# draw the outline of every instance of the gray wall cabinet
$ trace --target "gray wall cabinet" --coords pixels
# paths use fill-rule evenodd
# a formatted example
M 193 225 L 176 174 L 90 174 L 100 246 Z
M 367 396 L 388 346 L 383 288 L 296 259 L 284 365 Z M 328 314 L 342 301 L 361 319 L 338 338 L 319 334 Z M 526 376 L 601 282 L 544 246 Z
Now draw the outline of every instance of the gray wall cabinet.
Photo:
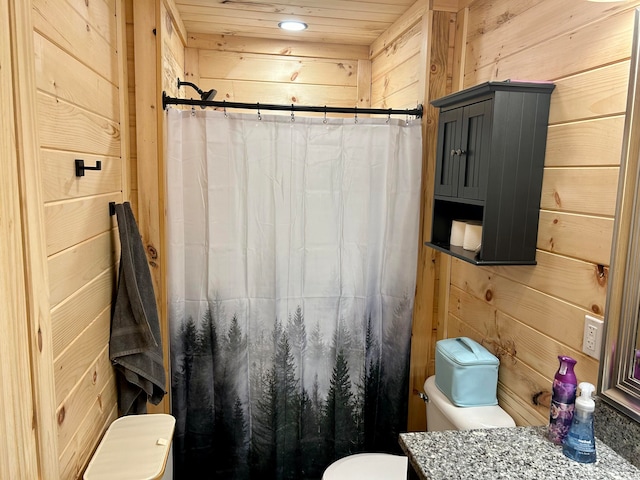
M 551 83 L 517 82 L 506 81 L 484 83 L 430 102 L 439 109 L 439 120 L 434 192 L 432 234 L 429 246 L 472 263 L 490 265 L 530 265 L 535 263 L 538 222 L 551 93 L 556 86 Z M 452 220 L 477 221 L 482 222 L 482 243 L 477 252 L 450 245 Z

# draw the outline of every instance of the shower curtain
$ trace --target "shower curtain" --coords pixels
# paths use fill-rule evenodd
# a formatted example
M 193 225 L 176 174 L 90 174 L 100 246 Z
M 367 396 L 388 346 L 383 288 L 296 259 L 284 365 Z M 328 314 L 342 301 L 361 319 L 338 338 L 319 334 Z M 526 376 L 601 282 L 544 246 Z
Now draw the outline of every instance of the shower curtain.
M 236 479 L 318 479 L 331 461 L 361 451 L 399 453 L 397 434 L 406 428 L 410 337 L 417 257 L 421 166 L 421 126 L 417 120 L 303 117 L 168 109 L 167 114 L 167 270 L 171 340 L 172 415 L 177 419 L 173 445 L 176 479 L 200 478 L 196 472 L 207 472 L 205 478 Z

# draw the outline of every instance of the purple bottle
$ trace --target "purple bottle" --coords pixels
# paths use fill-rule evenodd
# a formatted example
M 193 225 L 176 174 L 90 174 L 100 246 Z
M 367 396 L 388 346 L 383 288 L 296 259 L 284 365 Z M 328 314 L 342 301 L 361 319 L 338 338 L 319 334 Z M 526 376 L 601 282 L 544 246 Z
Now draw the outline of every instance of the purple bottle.
M 562 444 L 568 432 L 572 422 L 577 388 L 577 380 L 574 371 L 574 367 L 576 360 L 567 356 L 558 356 L 560 365 L 553 382 L 553 391 L 550 409 L 550 420 L 548 430 L 548 436 L 549 440 L 556 444 Z

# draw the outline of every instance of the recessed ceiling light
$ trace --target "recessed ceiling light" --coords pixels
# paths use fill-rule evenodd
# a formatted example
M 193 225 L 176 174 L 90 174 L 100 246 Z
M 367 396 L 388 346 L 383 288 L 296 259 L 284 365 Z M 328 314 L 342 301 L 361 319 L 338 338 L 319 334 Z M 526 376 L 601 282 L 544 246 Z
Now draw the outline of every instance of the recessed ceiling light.
M 308 24 L 298 21 L 283 21 L 278 24 L 280 28 L 285 30 L 292 31 L 300 31 L 304 30 L 308 28 Z

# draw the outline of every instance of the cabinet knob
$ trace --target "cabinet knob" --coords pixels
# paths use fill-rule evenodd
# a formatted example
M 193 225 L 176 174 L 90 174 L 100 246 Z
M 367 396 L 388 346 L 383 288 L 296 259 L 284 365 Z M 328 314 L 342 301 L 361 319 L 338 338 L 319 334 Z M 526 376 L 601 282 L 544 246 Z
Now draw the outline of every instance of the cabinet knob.
M 457 150 L 452 149 L 450 153 L 450 156 L 453 156 L 457 154 L 456 151 Z
M 456 150 L 452 150 L 452 155 L 454 155 L 454 154 L 459 156 L 461 155 L 465 155 L 466 153 L 466 151 L 465 150 L 457 149 Z

